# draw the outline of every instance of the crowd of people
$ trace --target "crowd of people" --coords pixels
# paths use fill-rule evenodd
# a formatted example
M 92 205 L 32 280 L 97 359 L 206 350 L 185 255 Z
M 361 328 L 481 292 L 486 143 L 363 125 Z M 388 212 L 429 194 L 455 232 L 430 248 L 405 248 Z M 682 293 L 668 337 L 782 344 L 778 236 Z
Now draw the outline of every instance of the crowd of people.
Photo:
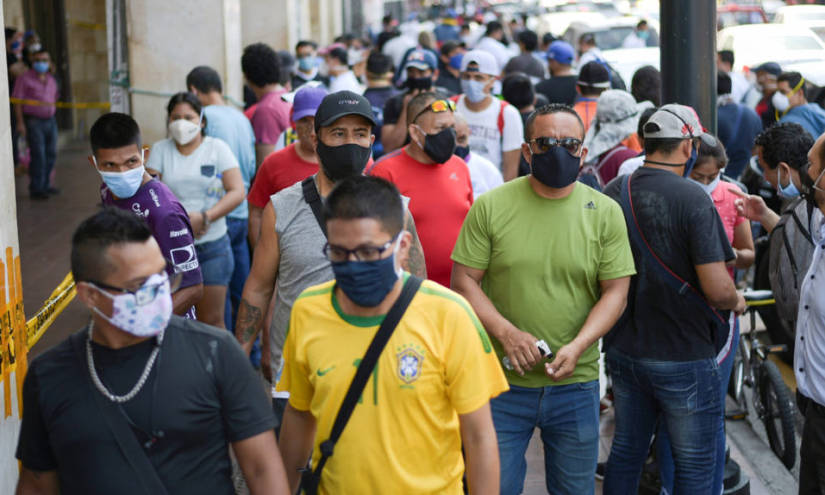
M 575 46 L 515 23 L 488 22 L 478 38 L 447 9 L 433 32 L 397 28 L 390 17 L 371 39 L 345 34 L 327 47 L 301 40 L 290 55 L 258 42 L 243 49 L 247 107 L 243 111 L 226 102 L 220 74 L 208 66 L 193 67 L 167 104 L 168 138 L 144 147 L 138 122 L 123 113 L 105 113 L 90 127 L 90 165 L 100 174 L 103 209 L 81 223 L 72 240 L 71 266 L 79 299 L 91 312 L 90 326 L 34 360 L 23 387 L 24 413 L 17 455 L 22 464 L 19 493 L 234 493 L 230 452 L 252 493 L 371 493 L 522 493 L 528 443 L 538 427 L 544 449 L 547 492 L 593 494 L 598 461 L 601 353 L 612 385 L 616 430 L 604 475 L 604 494 L 635 494 L 654 435 L 663 487 L 670 493 L 717 494 L 722 490 L 725 457 L 724 400 L 739 335 L 737 316 L 746 308 L 735 277 L 755 262 L 752 222 L 811 240 L 806 259 L 797 260 L 798 290 L 785 314 L 797 327 L 796 375 L 805 422 L 799 492 L 814 493 L 824 478 L 825 357 L 821 353 L 825 316 L 821 296 L 825 198 L 825 110 L 807 101 L 805 77 L 768 62 L 754 69 L 755 83 L 732 71 L 733 53 L 718 53 L 718 135 L 708 134 L 691 106 L 662 104 L 660 75 L 654 67 L 640 68 L 627 88 L 588 34 Z M 761 174 L 784 203 L 778 214 L 736 182 L 748 172 Z M 48 120 L 39 107 L 15 106 L 19 129 L 34 147 Z M 51 83 L 36 66 L 15 81 L 16 97 L 39 99 Z M 49 197 L 49 153 L 37 167 L 32 151 L 32 198 Z M 624 44 L 641 47 L 650 40 L 646 23 L 640 23 Z M 32 49 L 32 63 L 47 62 L 48 53 Z M 798 222 L 787 222 L 788 212 L 805 217 L 807 230 Z

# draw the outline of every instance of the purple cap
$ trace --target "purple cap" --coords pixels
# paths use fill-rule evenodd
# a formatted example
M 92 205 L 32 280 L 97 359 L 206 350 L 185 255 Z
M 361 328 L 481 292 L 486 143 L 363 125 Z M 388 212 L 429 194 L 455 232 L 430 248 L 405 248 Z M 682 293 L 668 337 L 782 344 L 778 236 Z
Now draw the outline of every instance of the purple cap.
M 413 67 L 423 71 L 430 70 L 435 70 L 437 67 L 437 58 L 433 53 L 425 49 L 416 49 L 409 54 L 404 65 L 404 70 Z
M 321 102 L 328 93 L 323 87 L 301 87 L 296 93 L 293 102 L 293 114 L 292 119 L 294 123 L 303 118 L 310 116 L 314 117 Z

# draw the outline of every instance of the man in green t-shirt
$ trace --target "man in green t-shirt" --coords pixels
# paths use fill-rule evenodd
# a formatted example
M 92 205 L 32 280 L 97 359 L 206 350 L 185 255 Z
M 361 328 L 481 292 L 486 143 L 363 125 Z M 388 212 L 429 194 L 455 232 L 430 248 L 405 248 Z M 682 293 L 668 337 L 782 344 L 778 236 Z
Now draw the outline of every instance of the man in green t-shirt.
M 553 493 L 593 494 L 598 450 L 598 339 L 612 327 L 625 308 L 630 279 L 635 270 L 622 210 L 611 198 L 575 181 L 587 151 L 581 147 L 585 129 L 578 115 L 568 106 L 552 104 L 539 109 L 525 122 L 526 143 L 522 144 L 522 154 L 531 167 L 531 175 L 516 179 L 479 197 L 467 216 L 453 253 L 452 288 L 468 299 L 490 335 L 500 360 L 506 358 L 513 369 L 505 372 L 512 389 L 491 401 L 501 460 L 501 495 L 520 494 L 526 471 L 525 452 L 535 427 L 541 428 L 544 446 L 547 490 Z M 536 342 L 543 339 L 555 355 L 552 359 L 543 359 Z

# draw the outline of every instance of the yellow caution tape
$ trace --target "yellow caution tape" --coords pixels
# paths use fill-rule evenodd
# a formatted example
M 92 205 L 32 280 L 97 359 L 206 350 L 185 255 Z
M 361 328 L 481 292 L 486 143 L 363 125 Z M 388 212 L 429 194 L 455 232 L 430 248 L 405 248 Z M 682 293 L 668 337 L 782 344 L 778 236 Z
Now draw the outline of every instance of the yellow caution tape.
M 88 22 L 86 21 L 71 19 L 67 19 L 68 23 L 73 25 L 79 27 L 92 30 L 106 30 L 106 24 Z
M 59 108 L 70 108 L 89 109 L 93 108 L 100 109 L 109 109 L 111 105 L 109 102 L 56 102 L 54 103 L 28 99 L 10 98 L 10 102 L 14 104 L 19 104 L 37 106 L 53 106 Z
M 38 312 L 30 319 L 26 323 L 27 346 L 29 349 L 33 347 L 52 324 L 59 314 L 63 311 L 76 295 L 75 283 L 70 272 L 44 303 Z

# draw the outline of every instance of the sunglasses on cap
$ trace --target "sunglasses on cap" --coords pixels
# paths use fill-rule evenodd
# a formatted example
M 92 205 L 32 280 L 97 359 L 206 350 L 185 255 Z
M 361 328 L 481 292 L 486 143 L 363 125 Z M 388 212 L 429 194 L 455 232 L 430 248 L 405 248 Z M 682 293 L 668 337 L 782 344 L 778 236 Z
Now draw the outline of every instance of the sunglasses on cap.
M 578 153 L 582 144 L 582 140 L 576 138 L 568 137 L 558 139 L 550 137 L 539 137 L 529 140 L 530 143 L 535 143 L 538 154 L 549 152 L 552 147 L 560 146 L 570 153 L 574 155 Z
M 448 111 L 455 112 L 455 103 L 449 100 L 442 100 L 444 99 L 434 101 L 421 111 L 414 117 L 413 122 L 417 121 L 418 118 L 425 113 L 430 111 L 434 113 L 440 113 Z

